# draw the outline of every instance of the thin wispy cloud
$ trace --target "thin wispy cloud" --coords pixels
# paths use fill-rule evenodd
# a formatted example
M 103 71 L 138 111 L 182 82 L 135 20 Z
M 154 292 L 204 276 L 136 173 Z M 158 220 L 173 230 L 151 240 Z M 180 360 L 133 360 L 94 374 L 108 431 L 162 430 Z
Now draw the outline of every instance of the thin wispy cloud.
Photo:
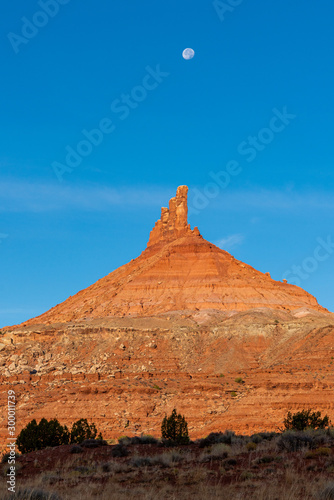
M 132 188 L 126 187 L 116 188 L 100 186 L 60 186 L 56 184 L 46 183 L 18 182 L 13 181 L 0 183 L 0 212 L 38 212 L 59 211 L 71 209 L 95 211 L 105 210 L 114 206 L 161 206 L 161 200 L 168 200 L 173 194 L 172 189 L 155 187 L 141 188 Z
M 226 250 L 230 250 L 239 245 L 243 242 L 245 238 L 243 234 L 238 233 L 236 234 L 230 235 L 215 242 L 216 246 L 220 247 L 222 249 Z
M 129 206 L 136 207 L 155 206 L 159 207 L 166 204 L 171 197 L 175 195 L 175 187 L 154 186 L 138 187 L 113 187 L 97 185 L 69 185 L 63 186 L 56 183 L 20 181 L 6 181 L 0 183 L 0 212 L 38 212 L 59 211 L 71 209 L 78 210 L 101 211 L 114 207 Z M 311 191 L 299 192 L 288 190 L 267 190 L 254 188 L 247 190 L 226 190 L 208 203 L 204 210 L 216 209 L 220 210 L 227 209 L 237 211 L 253 208 L 273 210 L 295 211 L 300 209 L 327 210 L 334 210 L 334 197 L 331 193 Z M 191 207 L 193 194 L 190 188 L 189 193 L 189 207 Z

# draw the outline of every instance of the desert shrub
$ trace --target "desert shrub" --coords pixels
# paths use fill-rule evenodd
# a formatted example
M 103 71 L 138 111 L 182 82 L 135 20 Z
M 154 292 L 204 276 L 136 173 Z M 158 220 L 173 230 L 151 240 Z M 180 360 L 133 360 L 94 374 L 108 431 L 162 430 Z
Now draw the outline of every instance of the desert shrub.
M 119 444 L 114 446 L 113 445 L 111 452 L 112 457 L 125 457 L 129 455 L 129 452 L 125 446 L 121 444 Z
M 70 449 L 70 453 L 73 454 L 78 454 L 83 452 L 84 451 L 82 447 L 83 446 L 77 445 L 73 445 Z
M 201 456 L 200 461 L 205 462 L 213 460 L 220 460 L 225 459 L 228 457 L 230 449 L 229 446 L 223 443 L 219 443 L 212 446 L 212 447 L 207 453 L 203 453 Z
M 233 398 L 237 397 L 237 393 L 234 391 L 231 392 L 231 397 Z
M 326 434 L 331 438 L 334 439 L 334 427 L 328 427 L 326 430 Z
M 162 438 L 174 442 L 178 444 L 189 444 L 188 426 L 184 416 L 177 414 L 176 409 L 174 409 L 169 417 L 165 416 L 162 422 L 161 428 Z
M 158 442 L 158 440 L 154 437 L 150 435 L 143 435 L 139 437 L 140 442 L 138 443 L 141 444 L 157 444 Z
M 105 462 L 101 464 L 100 465 L 101 471 L 107 473 L 111 471 L 112 469 L 109 462 Z
M 288 412 L 286 417 L 284 421 L 284 425 L 286 430 L 295 430 L 300 431 L 304 430 L 308 428 L 317 429 L 325 429 L 330 424 L 329 418 L 326 414 L 322 419 L 321 416 L 321 411 L 314 412 L 310 409 L 304 410 L 294 413 Z
M 136 467 L 140 467 L 153 465 L 150 457 L 134 456 L 130 461 L 130 465 Z
M 140 435 L 142 436 L 126 437 L 128 436 L 120 437 L 118 440 L 120 444 L 127 445 L 132 444 L 136 445 L 147 444 L 157 444 L 158 440 L 152 436 L 150 435 Z
M 137 467 L 148 466 L 157 466 L 168 467 L 175 463 L 180 462 L 184 460 L 184 455 L 176 451 L 168 452 L 151 456 L 136 456 L 130 461 L 130 465 Z
M 302 449 L 303 448 L 314 448 L 315 445 L 313 436 L 309 433 L 300 431 L 288 431 L 281 434 L 277 441 L 277 446 L 280 451 L 294 452 Z
M 9 458 L 10 459 L 13 459 L 14 457 L 10 455 L 10 452 L 5 453 L 2 457 L 1 462 L 3 464 L 8 463 Z M 20 456 L 21 455 L 15 452 L 15 459 L 16 461 Z
M 240 475 L 240 479 L 242 480 L 246 480 L 253 479 L 254 475 L 252 472 L 248 471 L 242 471 Z
M 250 442 L 246 444 L 246 449 L 249 451 L 255 451 L 257 448 L 257 444 L 254 442 Z
M 233 458 L 228 458 L 224 460 L 224 464 L 225 466 L 229 466 L 233 467 L 233 466 L 237 465 L 237 460 Z
M 47 447 L 51 447 L 68 444 L 70 436 L 69 432 L 66 426 L 62 426 L 56 418 L 48 421 L 43 417 L 38 425 L 35 419 L 28 423 L 26 427 L 22 429 L 19 435 L 18 435 L 16 443 L 18 448 L 21 453 L 27 453 L 35 450 L 39 450 Z
M 118 443 L 123 445 L 126 446 L 130 444 L 137 444 L 139 443 L 134 443 L 132 440 L 135 438 L 131 438 L 127 436 L 122 436 L 118 438 Z
M 275 433 L 277 432 L 261 432 L 257 434 L 264 440 L 266 440 L 270 441 L 279 434 Z
M 274 457 L 270 455 L 264 455 L 256 460 L 256 463 L 260 464 L 265 463 L 270 463 L 274 461 L 275 461 L 275 457 Z
M 179 443 L 170 439 L 160 439 L 160 440 L 157 445 L 160 447 L 165 447 L 167 448 L 176 447 Z
M 251 439 L 250 437 L 252 443 L 258 444 L 262 442 L 263 441 L 263 437 L 259 434 L 255 434 L 251 436 Z
M 107 445 L 107 442 L 102 439 L 87 439 L 80 443 L 80 445 L 81 447 L 86 448 L 96 448 Z
M 334 482 L 330 482 L 319 494 L 319 499 L 322 500 L 334 500 Z
M 329 456 L 331 453 L 331 449 L 326 447 L 321 447 L 317 449 L 310 451 L 305 454 L 305 458 L 309 459 L 318 457 L 319 456 Z
M 82 465 L 81 465 L 74 467 L 73 471 L 79 472 L 81 474 L 88 474 L 92 472 L 92 469 L 90 467 Z
M 213 432 L 211 433 L 205 438 L 198 440 L 199 446 L 201 448 L 215 444 L 222 443 L 231 445 L 232 444 L 236 441 L 236 437 L 234 431 L 227 430 L 223 432 L 225 433 L 219 432 Z
M 236 383 L 243 384 L 245 383 L 243 379 L 241 377 L 237 377 L 235 380 Z
M 89 424 L 87 420 L 82 418 L 77 421 L 73 423 L 71 431 L 71 443 L 80 443 L 85 440 L 90 439 L 95 439 L 96 435 L 97 435 L 97 431 L 96 427 L 94 423 Z

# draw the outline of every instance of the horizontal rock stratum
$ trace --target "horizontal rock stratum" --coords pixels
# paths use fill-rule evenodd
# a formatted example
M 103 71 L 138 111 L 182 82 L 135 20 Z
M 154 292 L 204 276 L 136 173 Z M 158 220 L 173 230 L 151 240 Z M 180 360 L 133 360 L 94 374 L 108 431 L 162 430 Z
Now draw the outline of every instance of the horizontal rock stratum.
M 40 316 L 29 321 L 24 324 L 62 322 L 110 316 L 149 316 L 170 311 L 214 309 L 225 311 L 242 311 L 252 308 L 264 307 L 289 311 L 304 307 L 314 310 L 326 312 L 313 296 L 297 286 L 279 282 L 236 259 L 227 252 L 210 243 L 201 236 L 197 227 L 192 231 L 187 220 L 187 186 L 179 186 L 175 198 L 170 199 L 169 208 L 161 209 L 161 219 L 157 221 L 151 233 L 146 250 L 138 257 Z

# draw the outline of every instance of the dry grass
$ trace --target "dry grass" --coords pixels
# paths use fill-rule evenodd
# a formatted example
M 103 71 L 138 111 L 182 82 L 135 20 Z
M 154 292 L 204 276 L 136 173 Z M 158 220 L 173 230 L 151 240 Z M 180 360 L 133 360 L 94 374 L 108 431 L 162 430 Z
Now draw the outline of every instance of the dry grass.
M 325 436 L 326 446 L 320 445 L 319 435 L 316 435 L 315 447 L 305 448 L 295 451 L 282 450 L 279 444 L 279 436 L 269 439 L 256 437 L 256 448 L 247 445 L 253 442 L 251 437 L 232 437 L 231 444 L 217 442 L 201 448 L 199 444 L 176 448 L 165 449 L 154 445 L 142 445 L 128 444 L 129 455 L 125 457 L 112 457 L 112 447 L 98 450 L 88 450 L 80 454 L 72 454 L 64 448 L 33 453 L 17 462 L 17 488 L 37 488 L 40 496 L 23 496 L 21 500 L 50 500 L 55 493 L 54 500 L 84 500 L 95 499 L 108 500 L 177 500 L 207 500 L 211 499 L 248 500 L 334 500 L 334 485 L 331 481 L 334 468 L 334 442 L 332 436 Z M 6 464 L 1 466 L 3 480 L 0 486 L 0 499 L 6 500 L 6 486 L 4 475 Z M 41 465 L 49 465 L 41 470 Z
M 68 484 L 53 489 L 27 482 L 25 488 L 33 487 L 48 494 L 50 499 L 52 493 L 57 493 L 62 500 L 88 500 L 96 498 L 103 500 L 155 500 L 159 497 L 159 500 L 216 500 L 220 499 L 239 500 L 294 500 L 298 499 L 309 500 L 332 500 L 334 496 L 334 485 L 323 481 L 309 481 L 307 477 L 288 473 L 287 477 L 265 484 L 258 484 L 251 479 L 245 478 L 242 483 L 227 486 L 219 485 L 211 485 L 208 479 L 208 473 L 201 468 L 195 468 L 189 474 L 179 473 L 175 485 L 167 484 L 162 479 L 156 484 L 150 484 L 149 475 L 145 475 L 147 480 L 139 485 L 126 483 L 122 485 L 109 481 L 103 485 L 90 483 Z M 0 489 L 1 499 L 5 499 L 5 489 L 3 485 Z M 48 500 L 47 494 L 44 498 L 39 497 L 43 500 Z M 23 500 L 30 500 L 28 496 Z

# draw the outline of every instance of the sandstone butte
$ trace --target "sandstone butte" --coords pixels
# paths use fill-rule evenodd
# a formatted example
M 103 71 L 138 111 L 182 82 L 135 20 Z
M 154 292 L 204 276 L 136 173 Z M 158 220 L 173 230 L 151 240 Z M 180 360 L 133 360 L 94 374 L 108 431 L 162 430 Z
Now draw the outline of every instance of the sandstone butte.
M 151 232 L 147 247 L 140 256 L 45 313 L 22 324 L 0 330 L 1 383 L 6 388 L 1 397 L 1 441 L 6 439 L 6 390 L 15 389 L 17 400 L 17 431 L 34 418 L 57 418 L 68 425 L 82 417 L 94 421 L 105 438 L 114 438 L 124 434 L 149 433 L 159 436 L 162 417 L 175 407 L 187 417 L 191 437 L 196 438 L 217 430 L 232 429 L 241 433 L 251 433 L 279 428 L 287 411 L 308 408 L 318 409 L 334 419 L 334 315 L 319 305 L 314 297 L 299 287 L 272 280 L 269 273 L 264 274 L 245 264 L 204 239 L 197 228 L 191 229 L 187 221 L 187 186 L 180 186 Z

